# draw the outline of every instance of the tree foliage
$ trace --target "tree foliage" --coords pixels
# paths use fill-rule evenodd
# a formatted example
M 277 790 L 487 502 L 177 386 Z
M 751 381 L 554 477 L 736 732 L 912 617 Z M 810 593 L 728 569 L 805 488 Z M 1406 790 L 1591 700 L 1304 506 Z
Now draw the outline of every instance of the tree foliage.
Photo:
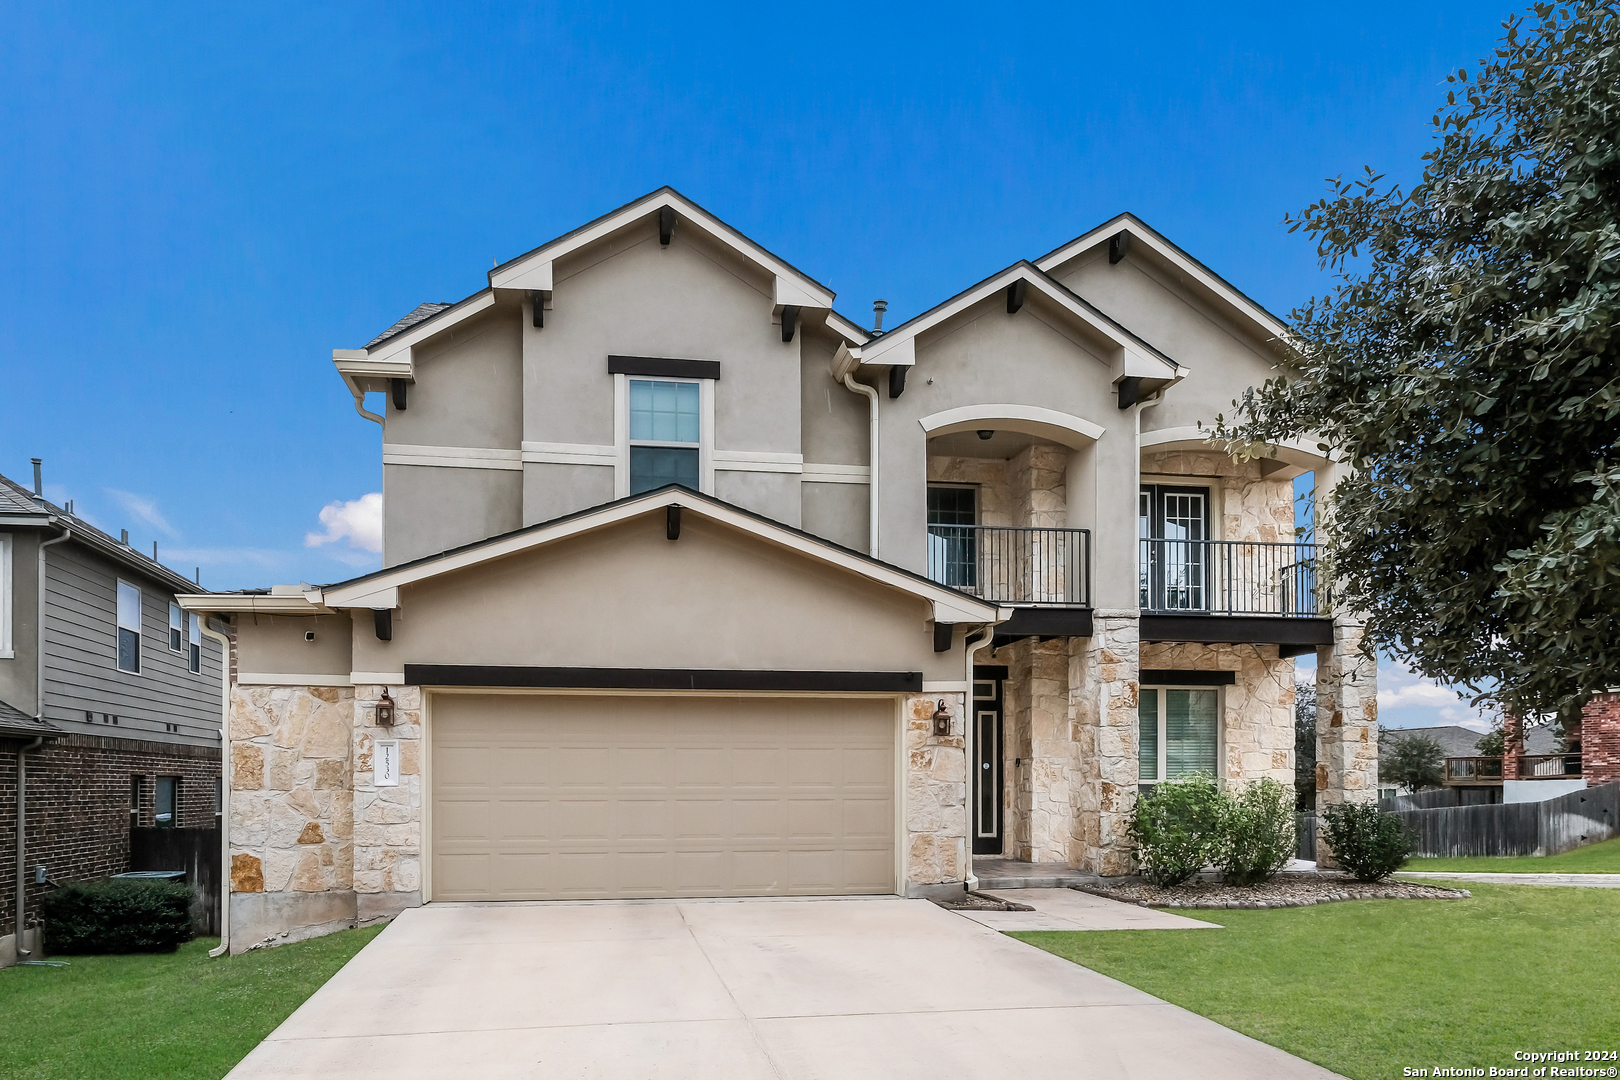
M 1401 784 L 1413 792 L 1441 786 L 1444 778 L 1444 751 L 1438 742 L 1430 736 L 1419 734 L 1394 734 L 1386 731 L 1380 732 L 1379 777 L 1381 781 Z
M 1315 682 L 1297 682 L 1294 714 L 1295 736 L 1295 803 L 1297 811 L 1308 812 L 1315 809 L 1317 749 L 1318 743 L 1317 720 L 1317 693 Z
M 1286 222 L 1316 238 L 1321 265 L 1337 274 L 1334 289 L 1294 312 L 1299 363 L 1288 374 L 1248 393 L 1216 431 L 1237 446 L 1300 437 L 1317 439 L 1350 467 L 1329 498 L 1325 524 L 1336 542 L 1329 563 L 1341 608 L 1366 612 L 1370 636 L 1423 675 L 1472 688 L 1525 715 L 1565 707 L 1614 682 L 1620 666 L 1620 153 L 1620 11 L 1611 1 L 1536 6 L 1528 17 L 1508 21 L 1498 49 L 1476 72 L 1453 73 L 1420 183 L 1405 192 L 1370 170 Z

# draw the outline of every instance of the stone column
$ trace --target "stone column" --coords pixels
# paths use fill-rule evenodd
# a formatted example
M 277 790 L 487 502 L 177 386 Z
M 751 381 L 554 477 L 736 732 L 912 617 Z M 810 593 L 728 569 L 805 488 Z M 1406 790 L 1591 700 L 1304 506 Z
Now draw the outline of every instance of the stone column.
M 930 697 L 915 697 L 905 700 L 904 772 L 905 827 L 905 895 L 937 897 L 961 893 L 971 859 L 967 788 L 967 756 L 964 725 L 964 694 L 949 694 Z M 951 735 L 933 735 L 933 718 L 939 698 L 944 698 L 951 714 Z
M 1611 691 L 1595 695 L 1582 710 L 1580 730 L 1582 773 L 1588 788 L 1620 780 L 1620 692 Z
M 1075 748 L 1070 725 L 1069 660 L 1064 639 L 1031 643 L 1029 650 L 1030 667 L 1027 682 L 1027 718 L 1020 717 L 1020 730 L 1028 730 L 1029 746 L 1025 772 L 1029 788 L 1029 861 L 1068 863 L 1074 831 L 1073 776 Z
M 1094 613 L 1094 633 L 1090 639 L 1070 639 L 1069 680 L 1075 754 L 1073 774 L 1074 828 L 1068 859 L 1070 866 L 1107 877 L 1133 873 L 1135 862 L 1127 826 L 1134 806 L 1138 772 L 1138 738 L 1137 723 L 1140 620 L 1135 610 L 1099 610 Z
M 353 798 L 354 887 L 360 924 L 390 917 L 422 903 L 423 809 L 422 762 L 422 690 L 415 686 L 362 685 L 355 687 L 353 726 L 354 791 Z M 373 762 L 376 740 L 397 740 L 400 745 L 400 773 L 398 786 L 378 787 L 374 781 Z M 390 728 L 376 725 L 376 706 L 386 688 L 395 706 L 395 722 Z
M 1334 620 L 1334 645 L 1317 648 L 1318 736 L 1317 807 L 1320 811 L 1333 804 L 1375 802 L 1377 798 L 1378 736 L 1376 693 L 1376 659 L 1362 654 L 1363 627 L 1359 622 L 1343 617 Z M 1325 867 L 1335 866 L 1331 852 L 1319 833 L 1318 862 Z

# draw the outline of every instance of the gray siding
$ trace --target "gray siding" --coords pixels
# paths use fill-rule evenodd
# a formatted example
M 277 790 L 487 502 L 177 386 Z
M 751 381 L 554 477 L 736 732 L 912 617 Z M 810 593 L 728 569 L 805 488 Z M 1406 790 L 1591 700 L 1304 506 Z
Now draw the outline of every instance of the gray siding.
M 54 723 L 77 732 L 217 746 L 220 720 L 221 656 L 218 644 L 203 636 L 201 674 L 190 673 L 187 654 L 168 649 L 168 608 L 174 594 L 156 582 L 70 542 L 47 550 L 46 653 L 46 717 Z M 117 668 L 116 584 L 120 578 L 142 589 L 141 674 L 124 673 Z M 102 721 L 103 714 L 118 716 L 117 726 Z M 178 724 L 178 732 L 166 731 L 166 724 Z M 96 714 L 93 722 L 86 722 L 86 711 Z

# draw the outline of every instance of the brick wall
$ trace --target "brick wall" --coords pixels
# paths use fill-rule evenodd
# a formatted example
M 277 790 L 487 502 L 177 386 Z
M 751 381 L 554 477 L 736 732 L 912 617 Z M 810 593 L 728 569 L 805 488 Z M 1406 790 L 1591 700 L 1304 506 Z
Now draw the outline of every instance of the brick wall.
M 216 748 L 71 734 L 27 755 L 27 871 L 42 863 L 58 883 L 127 871 L 130 825 L 152 826 L 158 776 L 180 776 L 176 825 L 183 828 L 207 828 L 215 826 L 216 780 L 220 775 L 220 754 Z M 17 740 L 0 740 L 0 937 L 14 929 Z M 39 898 L 50 886 L 34 886 L 30 877 L 28 900 L 30 919 L 34 918 Z M 131 814 L 132 776 L 140 779 L 140 804 L 136 815 Z
M 1580 730 L 1583 775 L 1589 787 L 1620 780 L 1620 693 L 1604 693 L 1594 696 L 1583 709 Z

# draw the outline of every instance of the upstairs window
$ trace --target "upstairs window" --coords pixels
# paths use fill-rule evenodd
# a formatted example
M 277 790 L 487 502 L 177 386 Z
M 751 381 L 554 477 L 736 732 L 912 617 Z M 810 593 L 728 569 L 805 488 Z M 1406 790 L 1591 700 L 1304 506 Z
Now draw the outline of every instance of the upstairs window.
M 131 673 L 139 673 L 141 669 L 141 652 L 140 648 L 142 609 L 141 590 L 136 586 L 121 580 L 117 584 L 116 618 L 117 626 L 117 666 L 120 671 Z
M 977 521 L 977 488 L 964 486 L 929 485 L 927 491 L 928 574 L 931 580 L 953 587 L 971 590 L 978 586 Z
M 699 383 L 695 380 L 666 380 L 630 379 L 629 384 L 629 494 L 634 495 L 673 483 L 680 484 L 695 491 L 700 489 L 701 410 Z
M 192 673 L 200 673 L 201 649 L 201 631 L 200 616 L 192 612 L 189 617 L 189 668 Z
M 183 652 L 183 644 L 184 614 L 178 605 L 171 603 L 169 607 L 169 647 L 172 652 Z

